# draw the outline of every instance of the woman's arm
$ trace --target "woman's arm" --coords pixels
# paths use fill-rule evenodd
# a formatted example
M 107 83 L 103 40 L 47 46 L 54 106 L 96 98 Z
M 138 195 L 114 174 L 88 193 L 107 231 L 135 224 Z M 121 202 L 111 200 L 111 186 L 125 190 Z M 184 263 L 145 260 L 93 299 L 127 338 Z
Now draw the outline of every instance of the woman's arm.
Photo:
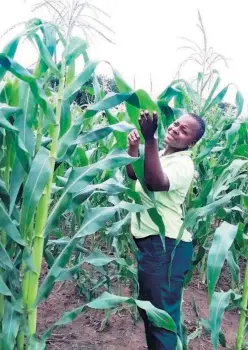
M 128 164 L 126 167 L 126 170 L 129 178 L 131 178 L 133 180 L 137 180 L 137 178 L 133 169 L 132 164 Z M 129 146 L 128 150 L 128 154 L 133 157 L 138 157 L 138 147 L 133 146 Z
M 145 140 L 145 150 L 144 173 L 144 181 L 147 188 L 151 191 L 168 191 L 170 186 L 168 177 L 164 173 L 160 163 L 157 141 L 154 136 L 157 129 L 158 117 L 155 111 L 151 117 L 148 111 L 144 111 L 146 112 L 141 112 L 139 122 L 141 130 Z
M 139 148 L 140 140 L 139 135 L 136 129 L 133 129 L 128 136 L 128 141 L 129 145 L 128 150 L 128 154 L 133 157 L 138 157 L 139 155 Z M 133 169 L 133 166 L 130 164 L 129 163 L 126 167 L 127 173 L 130 179 L 137 180 L 137 178 Z
M 144 180 L 147 188 L 151 191 L 168 191 L 170 186 L 168 178 L 162 169 L 159 157 L 158 146 L 156 138 L 152 138 L 145 140 L 145 150 L 144 173 Z

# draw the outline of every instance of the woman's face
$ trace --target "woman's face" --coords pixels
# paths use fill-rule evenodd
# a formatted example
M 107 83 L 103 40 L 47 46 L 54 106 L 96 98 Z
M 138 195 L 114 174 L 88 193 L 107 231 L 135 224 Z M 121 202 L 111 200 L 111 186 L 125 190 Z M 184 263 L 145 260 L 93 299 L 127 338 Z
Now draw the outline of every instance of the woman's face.
M 197 134 L 198 124 L 196 120 L 189 115 L 188 114 L 184 114 L 172 124 L 169 126 L 167 134 L 164 141 L 165 144 L 176 149 L 185 149 L 187 148 L 194 143 Z

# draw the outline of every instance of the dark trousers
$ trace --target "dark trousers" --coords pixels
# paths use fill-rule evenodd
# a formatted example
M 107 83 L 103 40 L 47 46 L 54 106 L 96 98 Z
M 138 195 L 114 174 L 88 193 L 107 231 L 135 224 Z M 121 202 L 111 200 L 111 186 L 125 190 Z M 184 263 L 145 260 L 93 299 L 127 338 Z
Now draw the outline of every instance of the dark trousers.
M 187 271 L 188 271 L 193 251 L 192 243 L 185 242 L 181 241 L 177 247 L 174 259 L 173 260 L 170 281 L 169 285 L 169 267 L 171 259 L 171 254 L 175 246 L 176 240 L 168 238 L 165 239 L 166 251 L 163 248 L 160 236 L 151 236 L 141 239 L 134 239 L 138 248 L 137 258 L 138 266 L 139 294 L 139 300 L 149 300 L 154 306 L 167 312 L 173 319 L 177 327 L 178 336 L 181 337 L 181 323 L 180 319 L 181 301 L 184 278 Z M 144 322 L 147 344 L 149 350 L 175 350 L 177 343 L 177 335 L 173 332 L 152 325 L 143 309 L 139 309 L 140 314 Z

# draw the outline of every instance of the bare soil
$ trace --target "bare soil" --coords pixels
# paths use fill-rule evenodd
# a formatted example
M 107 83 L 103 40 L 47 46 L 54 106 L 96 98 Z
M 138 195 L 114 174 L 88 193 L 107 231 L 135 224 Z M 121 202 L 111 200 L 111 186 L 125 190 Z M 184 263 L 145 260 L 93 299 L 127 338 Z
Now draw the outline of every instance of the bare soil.
M 94 350 L 140 350 L 147 349 L 145 340 L 143 324 L 141 320 L 135 321 L 128 307 L 124 305 L 117 314 L 112 315 L 101 331 L 101 325 L 104 315 L 104 311 L 92 310 L 88 310 L 82 314 L 69 325 L 61 327 L 55 330 L 48 342 L 47 349 L 54 350 L 58 349 L 63 350 L 67 349 Z M 193 300 L 194 300 L 200 317 L 208 318 L 208 303 L 206 286 L 199 282 L 200 279 L 198 273 L 195 273 L 190 284 L 185 291 L 183 299 L 184 321 L 188 335 L 197 330 L 198 336 L 189 342 L 189 350 L 211 350 L 211 342 L 209 337 L 201 326 L 193 308 Z M 74 281 L 68 281 L 63 284 L 56 284 L 53 291 L 50 296 L 40 307 L 38 313 L 38 330 L 40 334 L 44 331 L 60 317 L 64 311 L 68 311 L 84 304 L 85 299 L 76 292 Z M 229 349 L 235 349 L 235 338 L 238 325 L 239 316 L 237 311 L 226 311 L 222 324 L 222 330 L 225 335 Z M 218 285 L 218 289 L 227 290 L 231 287 L 228 273 L 224 271 Z M 123 288 L 122 295 L 129 295 L 129 288 Z M 225 349 L 221 347 L 218 349 Z

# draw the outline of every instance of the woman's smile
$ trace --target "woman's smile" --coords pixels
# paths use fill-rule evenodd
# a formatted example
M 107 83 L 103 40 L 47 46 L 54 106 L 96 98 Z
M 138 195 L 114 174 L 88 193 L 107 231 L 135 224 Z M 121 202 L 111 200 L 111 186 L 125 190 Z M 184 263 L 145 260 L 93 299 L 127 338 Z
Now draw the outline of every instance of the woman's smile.
M 165 139 L 164 138 L 164 143 L 166 143 L 166 141 L 176 141 L 175 135 L 171 132 L 168 132 Z

